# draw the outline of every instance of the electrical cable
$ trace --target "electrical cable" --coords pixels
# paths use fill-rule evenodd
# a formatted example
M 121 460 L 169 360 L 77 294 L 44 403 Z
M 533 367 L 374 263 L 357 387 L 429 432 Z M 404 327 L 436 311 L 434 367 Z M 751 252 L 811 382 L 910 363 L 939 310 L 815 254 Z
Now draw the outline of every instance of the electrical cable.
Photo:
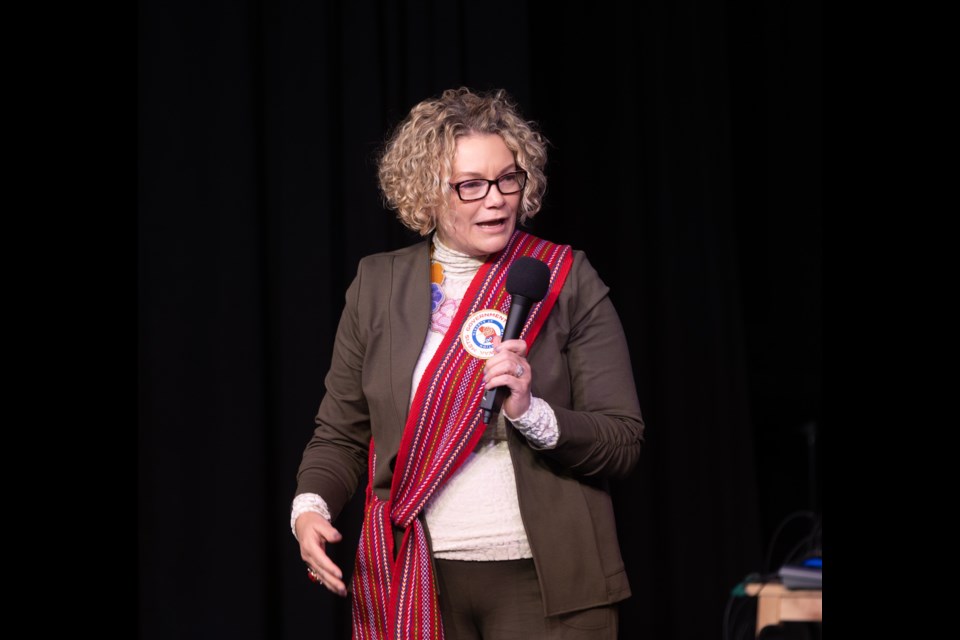
M 763 568 L 763 573 L 770 573 L 772 557 L 776 546 L 777 539 L 787 524 L 796 519 L 802 517 L 808 518 L 816 522 L 818 519 L 815 513 L 807 510 L 797 511 L 787 515 L 778 525 L 771 538 Z

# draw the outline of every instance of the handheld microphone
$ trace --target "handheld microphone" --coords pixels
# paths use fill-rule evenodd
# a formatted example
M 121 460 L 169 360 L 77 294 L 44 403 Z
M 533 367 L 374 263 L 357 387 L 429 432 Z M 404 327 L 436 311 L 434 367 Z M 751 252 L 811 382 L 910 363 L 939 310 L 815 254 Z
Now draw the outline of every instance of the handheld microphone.
M 519 338 L 532 306 L 543 299 L 549 287 L 550 271 L 545 263 L 532 257 L 520 257 L 513 262 L 507 275 L 506 290 L 511 296 L 511 302 L 502 338 L 503 341 Z M 480 405 L 483 410 L 483 422 L 488 425 L 492 413 L 499 411 L 505 397 L 510 389 L 506 387 L 497 387 L 487 390 Z

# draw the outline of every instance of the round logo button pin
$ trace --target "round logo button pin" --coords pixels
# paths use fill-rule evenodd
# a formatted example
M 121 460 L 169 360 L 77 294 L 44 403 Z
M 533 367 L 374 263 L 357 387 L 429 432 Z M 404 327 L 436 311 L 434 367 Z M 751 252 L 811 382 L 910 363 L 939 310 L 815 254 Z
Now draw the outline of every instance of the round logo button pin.
M 465 350 L 476 358 L 487 359 L 493 356 L 493 337 L 498 335 L 502 338 L 507 318 L 505 314 L 495 309 L 483 309 L 472 314 L 465 322 L 460 334 L 460 340 Z

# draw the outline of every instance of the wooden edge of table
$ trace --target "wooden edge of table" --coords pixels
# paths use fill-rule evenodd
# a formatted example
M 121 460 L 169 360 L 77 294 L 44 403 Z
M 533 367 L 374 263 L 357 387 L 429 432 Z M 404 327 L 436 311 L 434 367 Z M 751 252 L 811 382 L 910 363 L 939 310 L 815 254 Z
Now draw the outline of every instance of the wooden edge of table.
M 762 628 L 788 621 L 805 621 L 822 622 L 822 589 L 789 589 L 780 583 L 750 583 L 745 586 L 745 594 L 759 597 L 756 631 L 758 635 Z

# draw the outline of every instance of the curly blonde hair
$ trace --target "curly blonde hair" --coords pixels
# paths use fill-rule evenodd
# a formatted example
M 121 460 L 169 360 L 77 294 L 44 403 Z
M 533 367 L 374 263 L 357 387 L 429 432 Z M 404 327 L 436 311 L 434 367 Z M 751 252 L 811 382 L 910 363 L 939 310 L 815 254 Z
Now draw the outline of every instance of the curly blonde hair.
M 545 168 L 547 140 L 537 131 L 537 125 L 522 118 L 513 99 L 502 89 L 478 94 L 465 87 L 444 91 L 440 97 L 427 99 L 415 105 L 405 119 L 398 124 L 386 141 L 378 161 L 379 186 L 386 206 L 396 211 L 402 224 L 424 236 L 435 230 L 440 213 L 447 210 L 451 189 L 447 178 L 452 175 L 457 139 L 463 136 L 478 134 L 498 134 L 514 156 L 516 164 L 528 174 L 519 209 L 521 223 L 534 216 L 540 209 L 546 186 Z

